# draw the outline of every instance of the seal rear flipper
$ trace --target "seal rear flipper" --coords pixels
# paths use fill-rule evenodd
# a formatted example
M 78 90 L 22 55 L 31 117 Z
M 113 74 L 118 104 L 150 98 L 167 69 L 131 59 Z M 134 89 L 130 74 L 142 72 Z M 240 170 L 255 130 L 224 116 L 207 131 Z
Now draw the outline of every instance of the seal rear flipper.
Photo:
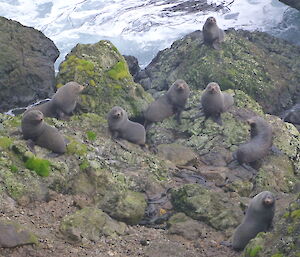
M 216 114 L 218 115 L 211 116 L 211 119 L 219 125 L 222 126 L 223 124 L 221 116 L 221 114 Z
M 213 48 L 217 50 L 218 50 L 222 49 L 220 47 L 220 43 L 218 41 L 214 41 L 212 44 Z
M 258 171 L 251 166 L 247 164 L 243 163 L 242 165 L 241 163 L 241 166 L 253 174 L 256 174 L 257 172 Z

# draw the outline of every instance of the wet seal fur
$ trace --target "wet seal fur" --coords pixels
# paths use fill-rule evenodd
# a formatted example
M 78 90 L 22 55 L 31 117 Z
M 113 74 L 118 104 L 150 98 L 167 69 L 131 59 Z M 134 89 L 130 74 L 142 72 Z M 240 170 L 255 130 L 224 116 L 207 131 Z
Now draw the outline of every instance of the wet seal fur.
M 263 191 L 257 195 L 251 200 L 242 223 L 238 226 L 234 233 L 233 237 L 232 244 L 233 249 L 238 250 L 243 250 L 250 240 L 254 238 L 259 232 L 264 232 L 270 229 L 272 225 L 272 221 L 274 216 L 275 210 L 275 197 L 271 192 L 267 191 Z
M 128 118 L 127 112 L 122 108 L 118 106 L 114 106 L 108 114 L 107 117 L 109 130 L 111 134 L 113 139 L 121 138 L 138 145 L 143 146 L 145 145 L 146 137 L 146 132 L 144 126 L 136 122 L 130 121 Z
M 233 96 L 227 93 L 225 93 L 221 92 L 220 86 L 216 83 L 214 82 L 210 82 L 206 87 L 202 94 L 201 99 L 202 108 L 205 116 L 205 121 L 210 117 L 213 121 L 220 125 L 222 125 L 221 113 L 225 112 L 234 104 L 234 100 Z
M 211 46 L 215 49 L 220 49 L 220 43 L 224 41 L 225 37 L 225 35 L 224 31 L 217 26 L 216 19 L 213 17 L 208 17 L 203 27 L 203 36 L 204 44 L 210 45 Z
M 23 114 L 21 126 L 24 140 L 29 140 L 29 144 L 33 143 L 33 145 L 28 145 L 33 148 L 30 150 L 34 150 L 34 144 L 35 144 L 48 149 L 58 154 L 62 154 L 66 152 L 66 143 L 64 138 L 55 127 L 53 127 L 44 122 L 44 116 L 42 112 L 38 110 L 31 110 Z
M 190 94 L 190 90 L 188 84 L 184 80 L 178 79 L 171 86 L 168 90 L 167 93 L 161 96 L 149 105 L 147 109 L 144 111 L 145 125 L 146 129 L 151 123 L 156 122 L 163 121 L 164 119 L 176 114 L 175 118 L 180 125 L 181 121 L 181 114 L 187 102 L 188 98 Z
M 239 147 L 235 155 L 237 160 L 240 165 L 245 164 L 249 165 L 253 167 L 257 166 L 257 162 L 268 154 L 271 148 L 272 144 L 272 129 L 268 123 L 261 117 L 256 116 L 246 120 L 250 126 L 250 133 L 251 139 L 247 142 L 239 146 Z
M 44 117 L 52 117 L 62 119 L 68 119 L 74 110 L 76 106 L 78 96 L 82 91 L 85 87 L 84 86 L 77 83 L 77 82 L 72 81 L 67 83 L 63 86 L 59 88 L 53 96 L 51 100 L 43 104 L 35 106 L 27 110 L 26 112 L 32 110 L 37 110 L 41 111 L 44 115 Z

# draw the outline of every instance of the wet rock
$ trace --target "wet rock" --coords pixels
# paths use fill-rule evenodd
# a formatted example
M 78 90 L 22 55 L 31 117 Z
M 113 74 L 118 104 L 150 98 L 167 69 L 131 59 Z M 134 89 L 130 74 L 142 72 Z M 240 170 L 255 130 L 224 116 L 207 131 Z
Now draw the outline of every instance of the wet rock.
M 0 17 L 0 32 L 1 36 L 0 41 L 0 86 L 1 90 L 0 95 L 0 112 L 7 111 L 11 108 L 25 106 L 39 99 L 43 99 L 49 97 L 54 92 L 55 80 L 54 63 L 59 55 L 59 51 L 52 41 L 41 32 L 32 28 L 21 25 L 19 22 Z
M 96 208 L 90 207 L 86 207 L 70 215 L 65 217 L 64 217 L 60 225 L 60 230 L 65 237 L 69 240 L 76 242 L 80 242 L 84 239 L 87 239 L 96 242 L 100 240 L 101 236 L 109 236 L 120 235 L 124 234 L 126 230 L 126 226 L 124 223 L 115 221 L 106 214 L 101 210 Z
M 185 165 L 189 162 L 195 160 L 197 157 L 195 153 L 189 148 L 181 145 L 175 144 L 162 144 L 157 147 L 158 149 L 158 155 L 172 162 L 173 164 L 178 165 Z
M 31 232 L 17 223 L 15 223 L 11 221 L 1 220 L 0 223 L 0 248 L 9 248 L 23 245 L 32 244 L 37 244 L 38 240 L 36 236 Z
M 147 104 L 152 101 L 152 96 L 146 93 L 140 85 L 135 83 L 129 71 L 128 66 L 124 58 L 113 44 L 108 41 L 102 40 L 94 44 L 77 44 L 66 57 L 64 61 L 60 64 L 57 79 L 58 86 L 62 85 L 69 81 L 74 80 L 83 85 L 87 85 L 87 88 L 81 94 L 78 108 L 85 112 L 93 112 L 98 114 L 105 119 L 108 112 L 114 105 L 122 106 L 130 116 L 137 116 L 141 114 L 142 110 L 146 108 Z
M 300 12 L 300 4 L 298 0 L 278 0 L 294 8 L 299 10 Z
M 242 212 L 238 205 L 238 200 L 230 199 L 225 195 L 221 193 L 211 191 L 207 189 L 202 186 L 193 184 L 183 186 L 178 189 L 173 190 L 172 195 L 172 202 L 176 210 L 183 212 L 190 217 L 197 220 L 202 221 L 218 230 L 225 230 L 229 228 L 233 228 L 237 226 L 240 222 L 243 216 Z

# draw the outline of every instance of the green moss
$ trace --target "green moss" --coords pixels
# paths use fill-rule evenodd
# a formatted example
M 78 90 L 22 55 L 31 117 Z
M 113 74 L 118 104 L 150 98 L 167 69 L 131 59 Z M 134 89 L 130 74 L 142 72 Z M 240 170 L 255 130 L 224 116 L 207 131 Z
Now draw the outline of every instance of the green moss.
M 263 250 L 262 249 L 262 246 L 259 245 L 252 248 L 246 248 L 246 255 L 250 257 L 254 257 L 258 256 L 259 251 Z
M 11 165 L 10 168 L 11 171 L 13 172 L 17 172 L 18 170 L 18 169 L 15 165 Z
M 87 152 L 87 146 L 84 144 L 78 142 L 74 140 L 70 140 L 72 141 L 67 145 L 67 153 L 70 154 L 76 154 L 81 156 L 86 154 Z
M 299 209 L 297 210 L 296 210 L 291 213 L 291 217 L 294 219 L 295 219 L 299 220 L 300 218 L 300 209 Z
M 90 165 L 88 161 L 87 160 L 83 160 L 79 166 L 80 168 L 80 170 L 84 170 L 88 168 L 89 166 L 90 168 Z
M 88 140 L 93 141 L 95 141 L 97 136 L 95 132 L 91 131 L 87 131 L 86 133 Z
M 50 164 L 51 164 L 48 160 L 36 158 L 34 157 L 30 157 L 25 163 L 25 167 L 36 172 L 39 175 L 43 177 L 45 177 L 49 176 L 50 168 Z
M 58 83 L 56 86 L 57 90 L 58 89 L 64 85 L 62 83 Z
M 12 142 L 12 141 L 13 140 L 8 137 L 0 137 L 0 147 L 3 149 L 7 149 L 11 146 Z
M 120 61 L 116 63 L 107 73 L 111 79 L 118 80 L 130 77 L 130 76 L 126 62 L 122 61 Z
M 277 253 L 271 256 L 272 257 L 284 257 L 283 254 L 279 253 Z
M 89 84 L 92 86 L 96 86 L 96 82 L 92 79 L 92 81 L 91 79 Z

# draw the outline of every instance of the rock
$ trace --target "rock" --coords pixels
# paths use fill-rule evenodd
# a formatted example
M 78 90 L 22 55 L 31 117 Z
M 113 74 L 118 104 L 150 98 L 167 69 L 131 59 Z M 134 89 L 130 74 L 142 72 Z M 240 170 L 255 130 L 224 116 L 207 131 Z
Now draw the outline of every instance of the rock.
M 1 36 L 0 41 L 0 86 L 1 90 L 0 95 L 0 112 L 7 111 L 12 108 L 25 106 L 38 100 L 49 97 L 54 91 L 55 81 L 54 63 L 59 55 L 59 51 L 52 41 L 40 32 L 32 28 L 21 25 L 19 22 L 0 17 L 0 32 Z
M 139 67 L 138 59 L 136 57 L 128 55 L 123 55 L 123 56 L 125 59 L 127 63 L 129 70 L 130 74 L 133 76 L 134 80 L 135 78 L 138 74 L 140 70 L 140 65 Z
M 100 240 L 101 236 L 106 236 L 123 235 L 126 230 L 126 226 L 124 223 L 115 221 L 106 214 L 101 210 L 96 208 L 90 207 L 85 207 L 85 208 L 63 218 L 63 219 L 60 225 L 60 230 L 65 237 L 70 240 L 76 242 L 80 242 L 84 239 L 87 239 L 96 242 Z
M 171 234 L 176 234 L 181 236 L 188 240 L 194 240 L 199 238 L 202 234 L 203 233 L 205 233 L 205 229 L 203 227 L 199 222 L 192 219 L 187 216 L 183 213 L 178 213 L 174 215 L 168 220 L 168 227 L 169 225 L 168 233 Z
M 159 156 L 168 160 L 172 162 L 173 164 L 178 165 L 185 165 L 189 162 L 195 160 L 197 157 L 195 153 L 189 148 L 181 145 L 175 144 L 160 144 L 162 145 L 158 145 L 158 154 Z
M 93 44 L 77 44 L 66 57 L 64 61 L 60 64 L 57 79 L 58 86 L 72 80 L 84 85 L 88 85 L 86 89 L 81 93 L 79 104 L 79 108 L 85 112 L 94 112 L 106 119 L 106 115 L 111 108 L 116 105 L 120 106 L 128 112 L 129 116 L 137 116 L 141 114 L 142 110 L 146 108 L 148 103 L 153 100 L 151 96 L 144 91 L 142 87 L 134 82 L 124 58 L 113 44 L 108 41 L 103 40 Z
M 169 85 L 177 79 L 183 79 L 188 83 L 192 90 L 200 89 L 204 89 L 208 83 L 214 81 L 218 83 L 222 90 L 231 89 L 239 89 L 248 94 L 261 104 L 264 110 L 268 113 L 279 113 L 300 100 L 299 91 L 300 79 L 294 76 L 294 72 L 300 69 L 299 56 L 300 58 L 300 47 L 290 44 L 283 40 L 275 38 L 265 33 L 259 32 L 255 32 L 228 30 L 226 33 L 226 40 L 222 44 L 221 51 L 216 51 L 202 44 L 202 32 L 196 31 L 174 42 L 170 48 L 160 51 L 157 55 L 145 69 L 143 73 L 148 76 L 137 81 L 147 88 L 150 84 L 152 89 L 158 91 L 167 89 Z
M 238 205 L 238 201 L 235 199 L 230 199 L 225 195 L 221 193 L 211 191 L 199 185 L 195 184 L 189 184 L 181 187 L 172 191 L 172 202 L 176 210 L 183 212 L 190 217 L 197 220 L 202 221 L 209 225 L 218 230 L 223 230 L 236 227 L 240 222 L 243 216 L 242 212 Z
M 282 2 L 283 2 L 283 3 L 288 5 L 296 9 L 300 10 L 300 2 L 297 0 L 278 0 Z
M 112 217 L 116 219 L 124 222 L 128 224 L 137 224 L 142 218 L 144 214 L 146 207 L 146 202 L 144 197 L 141 193 L 132 191 L 127 189 L 125 184 L 121 183 L 114 179 L 111 174 L 102 170 L 94 170 L 87 173 L 83 173 L 76 177 L 73 184 L 72 189 L 74 193 L 84 194 L 93 199 L 95 205 L 102 209 L 106 212 Z
M 17 223 L 11 221 L 1 220 L 0 223 L 0 248 L 8 248 L 20 246 L 30 244 L 37 244 L 38 240 L 36 236 L 31 232 Z

